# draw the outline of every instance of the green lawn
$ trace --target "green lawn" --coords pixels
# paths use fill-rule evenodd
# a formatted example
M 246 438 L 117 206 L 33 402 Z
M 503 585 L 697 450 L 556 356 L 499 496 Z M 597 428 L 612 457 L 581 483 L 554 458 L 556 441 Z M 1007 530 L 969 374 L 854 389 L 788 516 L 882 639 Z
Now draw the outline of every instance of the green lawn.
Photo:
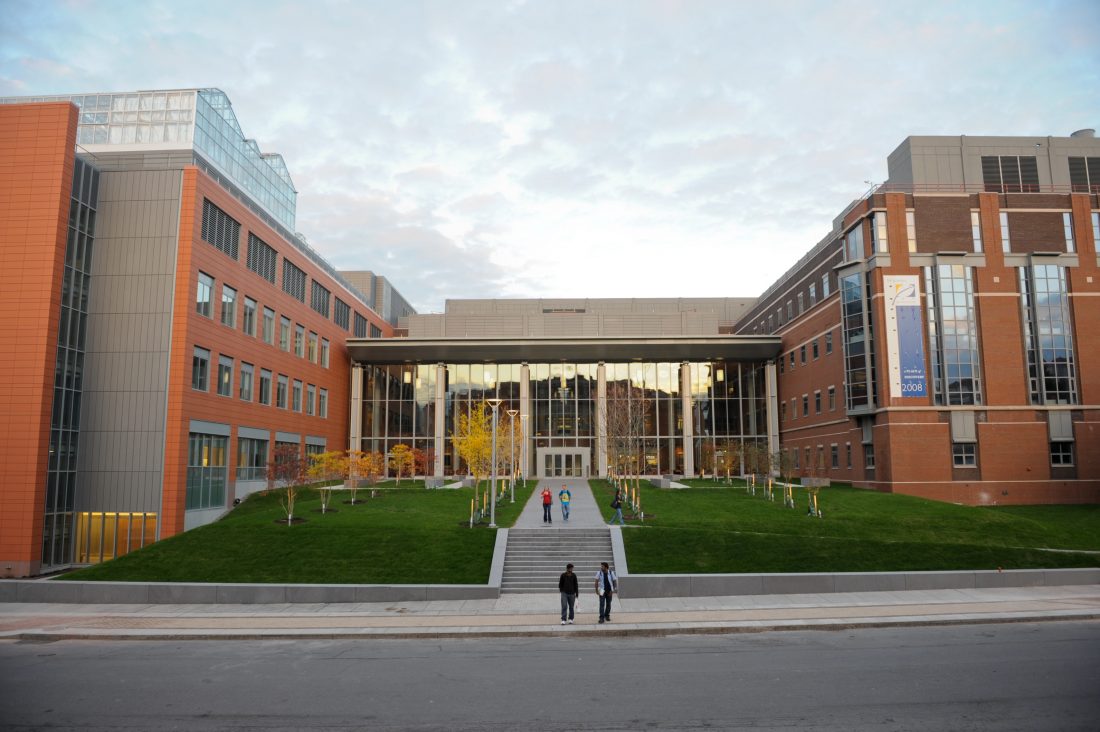
M 694 479 L 687 490 L 661 490 L 643 482 L 640 502 L 646 516 L 643 528 L 624 531 L 624 543 L 632 573 L 678 573 L 882 571 L 1100 566 L 1100 555 L 1042 551 L 1048 549 L 1100 551 L 1100 505 L 1062 506 L 965 507 L 911 497 L 836 486 L 822 489 L 818 500 L 824 519 L 808 518 L 806 490 L 795 489 L 796 509 L 785 509 L 778 488 L 775 503 L 764 500 L 759 486 L 755 497 L 748 495 L 741 481 L 730 487 Z M 592 480 L 591 484 L 605 518 L 610 518 L 612 489 L 606 481 Z
M 472 490 L 425 490 L 421 481 L 403 480 L 399 488 L 391 481 L 377 485 L 375 498 L 369 489 L 359 490 L 360 505 L 344 505 L 345 495 L 339 492 L 334 502 L 336 513 L 319 514 L 320 501 L 315 490 L 301 492 L 294 514 L 309 520 L 289 527 L 274 521 L 285 516 L 279 504 L 279 492 L 253 495 L 219 521 L 163 541 L 120 558 L 68 574 L 58 579 L 71 580 L 204 582 L 310 583 L 331 584 L 354 583 L 487 583 L 496 532 L 486 529 L 487 520 L 472 530 L 468 526 Z M 497 505 L 497 524 L 504 527 L 513 525 L 536 482 L 528 480 L 527 487 L 517 485 L 514 505 L 505 498 Z

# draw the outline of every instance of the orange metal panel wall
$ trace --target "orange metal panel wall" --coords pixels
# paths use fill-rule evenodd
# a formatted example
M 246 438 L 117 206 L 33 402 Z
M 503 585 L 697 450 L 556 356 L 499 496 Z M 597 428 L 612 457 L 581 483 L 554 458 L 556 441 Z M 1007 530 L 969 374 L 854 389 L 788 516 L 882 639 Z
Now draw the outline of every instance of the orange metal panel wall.
M 77 108 L 64 102 L 20 105 L 0 105 L 0 343 L 4 344 L 0 352 L 0 464 L 4 471 L 0 490 L 0 576 L 22 576 L 35 573 L 40 563 L 45 486 L 57 334 L 77 124 Z

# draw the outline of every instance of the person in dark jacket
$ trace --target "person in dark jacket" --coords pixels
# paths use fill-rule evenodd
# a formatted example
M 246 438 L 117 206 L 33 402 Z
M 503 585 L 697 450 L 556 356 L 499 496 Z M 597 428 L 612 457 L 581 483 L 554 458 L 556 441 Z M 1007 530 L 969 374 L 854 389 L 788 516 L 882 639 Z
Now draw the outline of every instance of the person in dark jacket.
M 579 587 L 577 575 L 573 571 L 574 564 L 567 564 L 565 572 L 560 575 L 559 582 L 559 589 L 561 597 L 561 624 L 574 624 L 574 614 L 576 599 L 579 592 Z

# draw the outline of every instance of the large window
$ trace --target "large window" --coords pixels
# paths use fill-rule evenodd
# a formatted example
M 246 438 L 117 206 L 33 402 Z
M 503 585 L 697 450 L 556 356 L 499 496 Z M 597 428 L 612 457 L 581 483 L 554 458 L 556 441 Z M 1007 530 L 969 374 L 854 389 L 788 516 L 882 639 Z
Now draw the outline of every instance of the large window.
M 329 368 L 330 341 L 326 338 L 321 338 L 320 351 L 320 365 L 325 368 Z
M 275 280 L 277 252 L 250 232 L 248 241 L 247 264 L 248 268 L 274 285 Z
M 252 364 L 241 362 L 241 368 L 239 394 L 240 399 L 244 401 L 252 401 L 253 389 L 254 368 Z
M 289 352 L 290 348 L 290 335 L 291 323 L 290 319 L 285 316 L 280 316 L 279 342 L 279 346 L 281 350 Z
M 186 494 L 186 510 L 224 507 L 226 503 L 225 492 L 227 473 L 226 449 L 228 440 L 224 436 L 190 433 Z
M 1068 288 L 1064 268 L 1056 265 L 1034 265 L 1018 270 L 1022 298 L 1025 351 L 1027 355 L 1030 399 L 1033 404 L 1078 404 L 1074 347 Z
M 939 265 L 924 268 L 926 287 L 927 316 L 934 402 L 939 405 L 969 405 L 982 403 L 978 335 L 971 268 L 963 265 Z
M 246 296 L 244 299 L 242 323 L 242 328 L 243 332 L 252 337 L 256 337 L 256 318 L 257 304 L 255 300 Z
M 301 380 L 295 379 L 292 384 L 292 400 L 291 405 L 294 412 L 302 412 L 302 405 L 303 383 Z
M 862 273 L 856 273 L 840 278 L 840 284 L 842 307 L 842 320 L 847 402 L 847 409 L 855 409 L 873 406 L 871 363 L 873 353 L 870 347 L 870 336 Z
M 316 387 L 312 384 L 307 384 L 306 389 L 305 414 L 312 415 L 315 413 L 316 394 Z
M 219 358 L 218 369 L 217 394 L 221 396 L 231 396 L 233 377 L 233 367 L 234 361 L 232 357 L 222 355 Z
M 262 480 L 266 478 L 268 458 L 268 440 L 240 437 L 238 443 L 237 463 L 236 476 L 237 480 Z
M 306 356 L 309 361 L 314 363 L 318 363 L 318 337 L 317 333 L 310 331 L 307 340 L 307 352 Z
M 333 315 L 333 319 L 336 324 L 345 330 L 348 330 L 350 318 L 350 306 L 338 297 L 336 297 L 334 302 Z
M 271 405 L 271 399 L 272 371 L 265 369 L 261 369 L 259 384 L 259 403 L 266 405 Z
M 304 355 L 305 330 L 303 325 L 299 324 L 295 324 L 294 337 L 294 354 L 299 357 L 303 357 Z
M 212 317 L 212 301 L 214 285 L 214 279 L 210 276 L 204 273 L 200 272 L 198 278 L 196 297 L 196 312 L 208 318 Z
M 356 311 L 354 314 L 354 336 L 357 338 L 366 338 L 368 331 L 368 320 Z
M 225 325 L 232 327 L 236 327 L 236 313 L 237 293 L 235 289 L 223 283 L 222 288 L 221 311 L 221 322 Z
M 283 262 L 283 268 L 282 289 L 288 294 L 302 302 L 305 302 L 306 280 L 306 273 L 284 257 Z
M 848 232 L 844 240 L 845 246 L 845 261 L 854 261 L 863 259 L 865 255 L 864 246 L 862 220 L 855 227 Z
M 192 374 L 192 388 L 201 391 L 208 391 L 208 385 L 210 362 L 210 351 L 196 346 L 193 353 Z
M 328 414 L 328 393 L 326 388 L 320 388 L 318 394 L 318 417 L 327 418 Z
M 201 226 L 201 238 L 235 260 L 238 258 L 238 252 L 240 233 L 240 224 L 227 214 L 208 200 L 204 199 Z
M 311 284 L 311 307 L 317 312 L 327 318 L 329 313 L 330 291 L 314 280 Z
M 278 376 L 276 391 L 276 406 L 283 409 L 287 409 L 288 387 L 288 376 L 280 374 Z
M 274 345 L 274 332 L 275 310 L 264 306 L 263 311 L 262 340 L 269 345 Z

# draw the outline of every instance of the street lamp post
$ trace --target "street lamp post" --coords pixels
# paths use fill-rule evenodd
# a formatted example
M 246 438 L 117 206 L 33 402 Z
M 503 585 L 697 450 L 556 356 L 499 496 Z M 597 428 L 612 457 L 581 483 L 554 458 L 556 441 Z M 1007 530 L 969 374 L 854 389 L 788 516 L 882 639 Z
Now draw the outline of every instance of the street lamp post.
M 495 508 L 497 492 L 497 432 L 498 410 L 502 400 L 498 398 L 494 398 L 486 400 L 493 410 L 492 427 L 492 439 L 491 462 L 492 467 L 491 490 L 490 523 L 489 528 L 496 529 L 495 518 Z
M 521 414 L 521 467 L 520 474 L 523 479 L 526 487 L 526 472 L 528 464 L 527 457 L 526 422 L 528 418 L 528 414 Z
M 510 503 L 514 503 L 514 485 L 516 473 L 515 454 L 514 423 L 515 416 L 519 411 L 515 409 L 510 409 L 506 411 L 510 418 L 510 474 L 509 478 L 510 488 Z

